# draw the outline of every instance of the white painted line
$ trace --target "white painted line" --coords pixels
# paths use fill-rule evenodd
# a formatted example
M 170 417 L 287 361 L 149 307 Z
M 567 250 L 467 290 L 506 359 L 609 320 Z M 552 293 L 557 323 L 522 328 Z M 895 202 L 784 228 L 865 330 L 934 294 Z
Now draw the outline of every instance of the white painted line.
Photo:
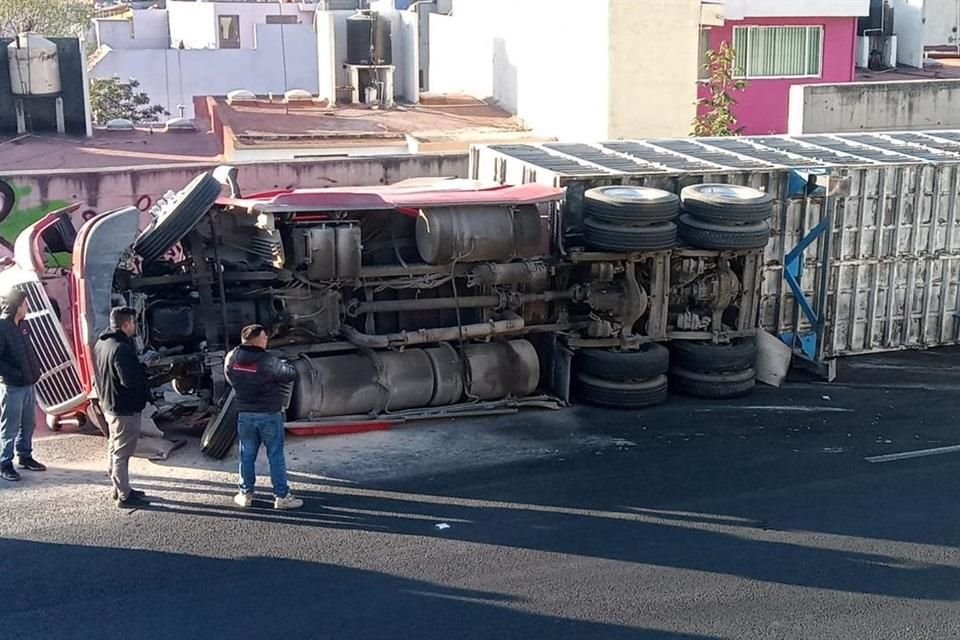
M 935 455 L 960 452 L 960 445 L 949 446 L 891 454 L 876 456 L 866 457 L 865 460 L 871 463 L 881 463 Z
M 801 412 L 827 412 L 844 413 L 853 412 L 853 409 L 834 407 L 804 406 L 786 405 L 750 405 L 746 406 L 732 405 L 726 405 L 721 407 L 702 409 L 697 409 L 696 412 L 711 412 L 723 409 L 728 409 L 732 411 L 742 411 L 746 410 L 755 411 Z

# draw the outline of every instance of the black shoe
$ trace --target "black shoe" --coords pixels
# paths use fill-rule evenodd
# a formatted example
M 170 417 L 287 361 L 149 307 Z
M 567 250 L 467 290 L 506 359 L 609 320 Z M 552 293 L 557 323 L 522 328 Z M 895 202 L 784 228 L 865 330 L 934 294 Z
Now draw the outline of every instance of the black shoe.
M 145 492 L 139 490 L 131 489 L 128 497 L 133 497 L 142 499 L 146 497 Z M 116 489 L 112 489 L 111 496 L 113 500 L 118 500 L 118 494 Z
M 32 471 L 46 471 L 46 466 L 29 456 L 25 457 L 20 456 L 19 459 L 19 466 L 20 468 Z
M 10 481 L 17 481 L 21 480 L 21 476 L 14 468 L 12 464 L 3 466 L 0 470 L 0 477 L 5 480 Z
M 150 505 L 150 502 L 144 498 L 136 496 L 131 493 L 126 500 L 117 500 L 116 503 L 117 507 L 123 509 L 133 509 L 146 507 Z

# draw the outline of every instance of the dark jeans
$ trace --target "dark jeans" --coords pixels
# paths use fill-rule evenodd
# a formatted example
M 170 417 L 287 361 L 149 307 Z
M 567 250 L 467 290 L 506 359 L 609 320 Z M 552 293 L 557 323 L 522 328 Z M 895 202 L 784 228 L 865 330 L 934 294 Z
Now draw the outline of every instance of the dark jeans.
M 0 466 L 6 466 L 12 464 L 14 456 L 14 451 L 22 458 L 32 457 L 32 438 L 34 433 L 36 420 L 35 414 L 36 408 L 36 400 L 33 386 L 9 386 L 0 384 Z
M 262 413 L 240 412 L 238 416 L 238 432 L 240 444 L 240 491 L 244 493 L 254 493 L 256 479 L 256 461 L 261 445 L 265 446 L 275 497 L 286 497 L 289 493 L 284 452 L 284 423 L 282 413 Z

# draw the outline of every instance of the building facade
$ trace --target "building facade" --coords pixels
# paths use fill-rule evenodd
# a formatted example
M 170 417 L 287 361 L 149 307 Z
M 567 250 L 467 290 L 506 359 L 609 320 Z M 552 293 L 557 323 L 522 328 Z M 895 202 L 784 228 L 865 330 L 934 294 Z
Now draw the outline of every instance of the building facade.
M 726 0 L 724 24 L 704 31 L 700 50 L 719 49 L 726 42 L 735 49 L 735 74 L 747 82 L 746 89 L 736 94 L 735 114 L 743 134 L 756 135 L 787 132 L 788 124 L 790 87 L 804 84 L 853 82 L 855 74 L 858 17 L 869 14 L 870 0 Z M 701 98 L 706 94 L 705 87 L 700 87 Z

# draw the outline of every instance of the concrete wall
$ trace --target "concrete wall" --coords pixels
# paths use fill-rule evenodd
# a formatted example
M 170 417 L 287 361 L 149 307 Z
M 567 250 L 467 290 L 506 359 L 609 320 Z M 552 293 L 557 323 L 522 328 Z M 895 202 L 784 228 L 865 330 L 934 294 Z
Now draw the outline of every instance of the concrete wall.
M 739 21 L 727 21 L 723 27 L 716 27 L 710 30 L 710 47 L 717 50 L 723 42 L 733 43 L 733 27 L 749 25 L 780 25 L 787 26 L 820 25 L 824 27 L 823 48 L 823 67 L 821 76 L 814 78 L 749 78 L 747 89 L 737 94 L 738 103 L 734 111 L 745 135 L 761 135 L 786 132 L 788 127 L 789 97 L 791 87 L 797 85 L 830 82 L 851 82 L 854 78 L 855 71 L 856 17 L 826 17 L 822 18 L 755 18 Z M 701 87 L 701 96 L 706 94 Z
M 516 114 L 539 134 L 582 139 L 600 139 L 608 136 L 609 76 L 609 1 L 605 0 L 587 3 L 576 0 L 454 0 L 452 20 L 460 23 L 448 30 L 449 19 L 438 16 L 431 21 L 431 91 L 438 93 L 468 93 L 480 97 L 492 97 L 505 108 Z
M 192 164 L 164 167 L 112 168 L 93 171 L 60 170 L 1 175 L 0 177 L 14 188 L 17 198 L 13 209 L 0 222 L 0 245 L 13 242 L 17 233 L 49 212 L 75 202 L 84 203 L 76 215 L 75 225 L 96 213 L 133 204 L 145 211 L 168 190 L 176 190 L 187 184 L 197 173 L 209 169 L 212 165 Z M 380 157 L 367 159 L 344 159 L 248 164 L 238 164 L 240 185 L 244 193 L 294 187 L 298 188 L 386 184 L 417 177 L 467 177 L 468 163 L 467 154 Z
M 179 50 L 175 49 L 110 51 L 98 61 L 90 73 L 91 77 L 108 78 L 117 75 L 122 78 L 135 77 L 154 103 L 161 104 L 174 115 L 178 104 L 186 105 L 185 117 L 194 117 L 193 96 L 224 95 L 233 89 L 246 89 L 258 94 L 274 93 L 281 94 L 288 89 L 303 89 L 315 94 L 318 90 L 317 43 L 313 27 L 305 25 L 262 25 L 256 27 L 258 49 Z M 283 32 L 283 44 L 281 48 L 281 28 Z
M 700 0 L 645 0 L 642 11 L 638 11 L 636 0 L 611 0 L 609 20 L 609 128 L 606 137 L 615 138 L 681 137 L 689 134 L 696 114 L 697 84 L 701 6 Z
M 151 9 L 147 10 L 134 10 L 132 20 L 114 20 L 110 19 L 94 20 L 95 35 L 97 44 L 101 46 L 108 46 L 114 49 L 129 49 L 133 48 L 146 49 L 166 48 L 170 46 L 168 12 L 160 9 Z
M 924 43 L 924 34 L 923 9 L 925 0 L 893 0 L 894 16 L 894 28 L 897 38 L 897 64 L 921 68 L 923 65 Z
M 948 80 L 927 80 L 797 86 L 791 90 L 789 134 L 818 133 L 842 133 L 864 131 L 960 129 L 960 79 Z
M 924 0 L 923 6 L 924 28 L 924 46 L 957 46 L 960 42 L 960 0 Z

